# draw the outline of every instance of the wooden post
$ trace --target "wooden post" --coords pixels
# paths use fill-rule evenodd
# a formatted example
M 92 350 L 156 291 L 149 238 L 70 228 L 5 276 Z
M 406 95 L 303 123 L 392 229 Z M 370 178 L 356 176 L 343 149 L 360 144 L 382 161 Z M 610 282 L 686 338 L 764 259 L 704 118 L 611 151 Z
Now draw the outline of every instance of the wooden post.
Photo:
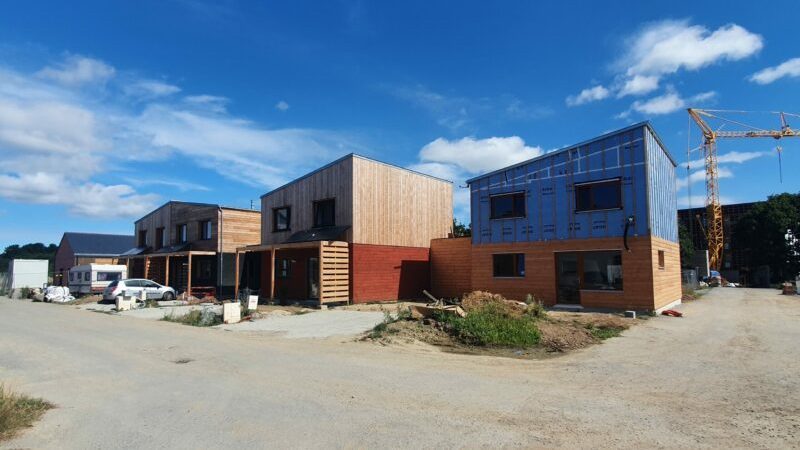
M 235 288 L 234 286 L 235 294 L 235 299 L 237 300 L 239 299 L 239 295 L 240 273 L 239 275 L 240 267 L 240 253 L 237 248 L 235 255 Z
M 131 274 L 130 265 L 131 258 L 130 257 L 126 259 L 126 269 L 127 273 L 126 274 L 126 278 L 131 278 Z
M 144 277 L 145 279 L 149 279 L 149 257 L 145 257 L 144 260 Z
M 320 241 L 318 250 L 319 254 L 318 261 L 318 298 L 320 307 L 324 304 L 323 298 L 323 284 L 324 286 L 323 277 L 323 243 L 324 242 Z
M 271 249 L 270 278 L 270 302 L 274 301 L 275 287 L 275 273 L 276 269 L 275 264 L 275 249 L 273 246 Z
M 164 258 L 166 258 L 165 267 L 165 285 L 169 287 L 170 263 L 170 256 L 168 255 Z
M 188 260 L 188 266 L 187 287 L 187 297 L 192 295 L 191 294 L 192 272 L 192 256 L 191 252 L 187 252 Z

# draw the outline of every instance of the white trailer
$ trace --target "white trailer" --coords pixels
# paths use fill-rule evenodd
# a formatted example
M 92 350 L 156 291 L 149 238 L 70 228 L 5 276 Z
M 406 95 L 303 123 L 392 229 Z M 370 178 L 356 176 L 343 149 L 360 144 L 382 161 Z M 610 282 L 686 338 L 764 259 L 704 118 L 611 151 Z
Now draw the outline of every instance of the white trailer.
M 9 269 L 9 289 L 32 288 L 43 288 L 48 282 L 48 261 L 36 259 L 15 259 L 10 262 Z
M 86 264 L 72 267 L 69 272 L 68 286 L 70 291 L 73 295 L 79 294 L 102 293 L 107 286 L 113 281 L 127 278 L 127 267 L 123 265 L 93 264 Z

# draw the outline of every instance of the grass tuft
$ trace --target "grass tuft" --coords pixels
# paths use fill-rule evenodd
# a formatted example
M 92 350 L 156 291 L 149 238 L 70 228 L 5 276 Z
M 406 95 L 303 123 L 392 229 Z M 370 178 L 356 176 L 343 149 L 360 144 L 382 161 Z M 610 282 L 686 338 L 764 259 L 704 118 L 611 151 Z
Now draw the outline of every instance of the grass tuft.
M 186 325 L 201 327 L 207 327 L 222 324 L 222 318 L 216 314 L 209 310 L 210 311 L 204 313 L 204 310 L 194 310 L 182 316 L 166 315 L 160 320 L 165 321 L 178 323 Z
M 448 325 L 453 335 L 464 343 L 470 345 L 483 346 L 532 347 L 539 343 L 541 336 L 536 323 L 536 318 L 532 315 L 511 315 L 504 306 L 496 303 L 488 303 L 471 311 L 463 318 L 446 314 L 440 314 L 436 319 Z
M 610 326 L 597 326 L 590 324 L 586 326 L 586 327 L 594 337 L 600 340 L 605 340 L 610 338 L 617 337 L 626 329 L 622 327 Z
M 53 404 L 39 398 L 34 398 L 12 392 L 0 383 L 0 441 L 12 438 L 21 430 L 32 426 L 34 422 L 40 419 L 47 410 L 54 408 Z

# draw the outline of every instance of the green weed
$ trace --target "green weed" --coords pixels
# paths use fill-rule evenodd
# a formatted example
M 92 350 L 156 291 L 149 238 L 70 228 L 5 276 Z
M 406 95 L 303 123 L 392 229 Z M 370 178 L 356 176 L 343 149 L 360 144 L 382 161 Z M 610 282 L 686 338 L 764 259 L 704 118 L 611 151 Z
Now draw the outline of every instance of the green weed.
M 13 393 L 0 383 L 0 441 L 11 438 L 24 428 L 30 427 L 48 410 L 55 406 L 50 403 L 41 399 Z

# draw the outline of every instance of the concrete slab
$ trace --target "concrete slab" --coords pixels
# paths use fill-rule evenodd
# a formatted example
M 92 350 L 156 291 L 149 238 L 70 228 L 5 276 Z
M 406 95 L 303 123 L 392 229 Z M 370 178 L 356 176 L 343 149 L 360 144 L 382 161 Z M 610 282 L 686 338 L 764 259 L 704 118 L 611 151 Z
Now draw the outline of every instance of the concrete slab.
M 384 314 L 380 312 L 371 312 L 329 310 L 299 315 L 270 315 L 265 318 L 251 322 L 242 322 L 238 324 L 222 325 L 215 327 L 220 329 L 239 332 L 264 332 L 279 333 L 283 337 L 294 339 L 301 338 L 325 338 L 335 336 L 357 335 L 371 329 L 376 325 L 384 320 Z
M 211 308 L 217 315 L 222 315 L 222 306 L 220 305 L 207 306 L 199 305 L 189 305 L 187 306 L 180 306 L 157 308 L 142 308 L 126 311 L 119 312 L 118 315 L 128 317 L 132 317 L 141 319 L 156 320 L 161 320 L 163 317 L 171 315 L 175 317 L 179 317 L 185 315 L 194 310 L 201 310 L 205 308 Z

